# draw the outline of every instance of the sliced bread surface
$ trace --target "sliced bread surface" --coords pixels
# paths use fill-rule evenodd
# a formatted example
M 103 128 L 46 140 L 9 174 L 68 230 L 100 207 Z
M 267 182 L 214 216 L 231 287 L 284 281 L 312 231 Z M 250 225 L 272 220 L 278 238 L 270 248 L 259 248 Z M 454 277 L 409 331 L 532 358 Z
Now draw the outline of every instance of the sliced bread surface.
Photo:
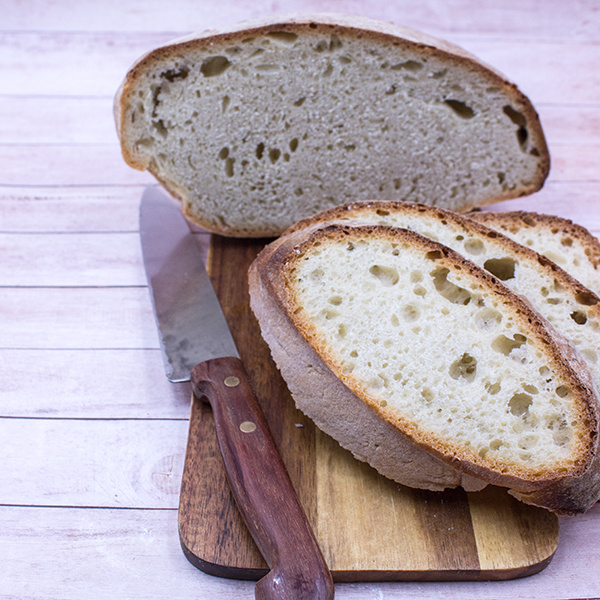
M 554 262 L 598 295 L 600 291 L 600 241 L 584 227 L 574 223 L 570 220 L 555 216 L 527 211 L 508 211 L 504 212 L 488 211 L 479 211 L 467 214 L 467 216 L 491 228 L 499 231 L 521 244 L 531 248 Z
M 289 231 L 334 221 L 389 225 L 408 229 L 435 240 L 451 248 L 503 281 L 511 290 L 527 299 L 537 311 L 574 345 L 588 366 L 596 386 L 600 391 L 600 298 L 594 293 L 552 261 L 546 259 L 532 249 L 520 244 L 499 232 L 469 218 L 440 208 L 411 203 L 393 202 L 364 202 L 337 207 L 295 224 Z
M 501 75 L 461 49 L 412 30 L 359 17 L 314 15 L 266 20 L 225 31 L 202 34 L 157 49 L 142 57 L 129 71 L 115 99 L 115 116 L 124 158 L 133 168 L 148 170 L 180 201 L 187 218 L 212 231 L 231 236 L 274 236 L 304 217 L 350 200 L 396 198 L 424 202 L 436 197 L 447 208 L 460 211 L 535 192 L 542 186 L 549 170 L 549 155 L 539 119 L 529 100 Z
M 298 405 L 317 425 L 360 458 L 402 484 L 433 489 L 462 485 L 461 475 L 473 490 L 487 482 L 508 487 L 520 499 L 566 515 L 586 510 L 600 495 L 598 455 L 598 401 L 586 367 L 572 347 L 524 301 L 496 279 L 450 249 L 411 231 L 382 226 L 327 225 L 290 232 L 266 248 L 250 269 L 251 304 L 273 356 Z

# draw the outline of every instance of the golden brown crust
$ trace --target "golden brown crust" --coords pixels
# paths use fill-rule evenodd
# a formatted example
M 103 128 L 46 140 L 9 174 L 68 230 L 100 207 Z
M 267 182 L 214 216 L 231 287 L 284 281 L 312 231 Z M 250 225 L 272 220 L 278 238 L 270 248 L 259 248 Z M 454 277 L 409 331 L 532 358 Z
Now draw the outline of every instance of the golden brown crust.
M 582 419 L 589 421 L 592 437 L 587 438 L 584 463 L 568 474 L 547 473 L 539 478 L 525 478 L 514 473 L 502 473 L 468 460 L 454 449 L 449 453 L 442 448 L 433 448 L 429 439 L 420 438 L 404 423 L 394 422 L 394 426 L 410 437 L 421 450 L 445 462 L 451 467 L 479 479 L 512 488 L 513 493 L 525 501 L 544 506 L 559 513 L 569 514 L 586 510 L 590 502 L 594 502 L 598 493 L 600 465 L 597 455 L 598 405 L 591 381 L 581 380 L 578 374 L 578 367 L 586 371 L 579 358 L 565 341 L 527 304 L 497 280 L 454 252 L 415 233 L 379 226 L 359 227 L 366 236 L 403 236 L 431 248 L 443 249 L 444 260 L 450 265 L 458 264 L 474 274 L 491 291 L 503 297 L 521 313 L 523 325 L 547 347 L 555 362 L 556 368 L 566 375 L 581 400 Z M 323 224 L 313 220 L 312 226 L 289 233 L 266 248 L 251 268 L 251 292 L 256 295 L 256 281 L 260 279 L 263 290 L 261 298 L 266 294 L 302 335 L 309 347 L 314 348 L 324 361 L 328 369 L 332 369 L 317 340 L 313 339 L 302 322 L 295 313 L 296 307 L 294 297 L 287 287 L 284 275 L 291 264 L 314 244 L 327 235 L 346 235 L 350 229 L 355 235 L 356 229 L 349 226 Z M 345 386 L 359 396 L 351 378 L 333 368 L 332 372 Z M 387 411 L 376 405 L 370 405 L 371 409 L 388 422 L 393 418 Z M 260 298 L 254 300 L 253 308 L 262 302 Z

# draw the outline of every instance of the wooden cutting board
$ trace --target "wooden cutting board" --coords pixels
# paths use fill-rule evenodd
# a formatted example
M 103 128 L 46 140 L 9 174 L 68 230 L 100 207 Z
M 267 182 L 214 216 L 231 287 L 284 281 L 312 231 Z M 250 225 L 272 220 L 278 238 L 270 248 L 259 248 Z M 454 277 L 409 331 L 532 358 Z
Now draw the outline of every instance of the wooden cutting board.
M 207 265 L 241 356 L 289 473 L 335 581 L 448 580 L 510 579 L 537 573 L 549 563 L 558 545 L 558 520 L 552 513 L 517 502 L 502 489 L 490 487 L 479 493 L 467 493 L 460 489 L 437 493 L 403 487 L 377 474 L 372 468 L 356 460 L 296 409 L 286 386 L 274 365 L 249 306 L 246 275 L 249 264 L 264 245 L 264 241 L 228 239 L 212 235 Z M 180 541 L 185 554 L 192 564 L 210 574 L 231 578 L 259 579 L 267 572 L 267 566 L 243 524 L 228 487 L 217 444 L 210 406 L 194 398 L 192 402 L 189 438 L 182 483 L 179 516 Z

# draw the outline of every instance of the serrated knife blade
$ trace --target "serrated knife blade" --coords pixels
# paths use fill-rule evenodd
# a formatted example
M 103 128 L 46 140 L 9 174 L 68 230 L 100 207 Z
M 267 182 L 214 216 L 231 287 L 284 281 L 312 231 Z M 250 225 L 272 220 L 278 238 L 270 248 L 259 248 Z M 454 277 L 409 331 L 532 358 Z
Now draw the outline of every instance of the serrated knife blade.
M 167 376 L 173 383 L 191 380 L 194 397 L 210 401 L 219 446 L 228 480 L 242 517 L 271 571 L 256 584 L 255 595 L 256 599 L 307 600 L 330 600 L 334 594 L 332 578 L 255 396 L 193 236 L 178 206 L 160 188 L 149 186 L 143 193 L 140 209 L 140 233 L 142 250 Z M 204 440 L 189 440 L 187 444 L 200 443 Z

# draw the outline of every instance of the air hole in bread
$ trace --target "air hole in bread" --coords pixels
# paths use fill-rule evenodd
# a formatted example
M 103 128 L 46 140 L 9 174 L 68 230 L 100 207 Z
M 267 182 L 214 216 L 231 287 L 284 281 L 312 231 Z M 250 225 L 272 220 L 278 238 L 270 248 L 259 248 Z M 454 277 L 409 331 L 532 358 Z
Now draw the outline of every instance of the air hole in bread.
M 347 328 L 345 324 L 344 325 L 343 323 L 338 326 L 338 336 L 342 338 L 346 336 L 347 332 Z
M 482 241 L 478 239 L 471 238 L 464 241 L 464 247 L 465 251 L 471 254 L 476 255 L 482 254 L 485 250 L 485 246 Z
M 488 394 L 493 395 L 495 395 L 501 391 L 501 383 L 499 382 L 488 382 L 485 384 L 485 388 Z
M 503 108 L 503 112 L 508 116 L 513 123 L 521 127 L 526 127 L 527 123 L 526 117 L 519 111 L 515 109 L 509 105 L 505 105 Z
M 434 251 L 429 251 L 425 254 L 425 258 L 431 260 L 436 260 L 442 258 L 443 256 L 442 252 L 439 250 L 432 250 Z M 425 233 L 420 234 L 425 236 L 427 237 L 429 236 Z
M 499 259 L 488 259 L 484 264 L 484 268 L 493 275 L 503 281 L 505 281 L 514 278 L 515 274 L 515 260 L 509 257 L 504 257 Z
M 464 119 L 472 119 L 475 115 L 475 111 L 463 101 L 452 99 L 444 99 L 444 104 L 450 107 L 455 114 Z
M 172 82 L 178 79 L 186 79 L 189 73 L 189 67 L 184 65 L 179 68 L 169 69 L 161 73 L 159 77 L 166 79 L 171 82 Z
M 398 317 L 394 314 L 392 314 L 390 318 L 390 321 L 393 326 L 396 327 L 400 324 Z
M 393 65 L 389 68 L 392 70 L 404 70 L 412 72 L 417 72 L 423 69 L 424 65 L 421 62 L 413 60 L 407 60 L 407 61 Z
M 234 175 L 234 163 L 235 159 L 231 158 L 227 158 L 225 162 L 225 172 L 228 177 L 233 177 Z
M 516 416 L 523 416 L 527 414 L 532 403 L 532 396 L 526 393 L 520 392 L 513 395 L 509 401 L 508 407 L 511 413 Z
M 369 268 L 369 272 L 374 276 L 385 286 L 390 286 L 394 285 L 398 282 L 399 278 L 398 272 L 395 268 L 377 265 L 374 265 Z
M 258 144 L 256 148 L 256 156 L 259 160 L 263 158 L 265 147 L 264 142 L 263 144 L 262 142 Z
M 556 388 L 556 393 L 559 397 L 563 398 L 567 396 L 570 392 L 570 391 L 567 386 L 561 385 Z
M 409 322 L 418 320 L 420 317 L 420 312 L 419 308 L 411 304 L 403 306 L 402 313 L 404 320 Z
M 507 356 L 516 349 L 520 348 L 526 342 L 527 338 L 523 335 L 518 333 L 513 336 L 513 340 L 505 335 L 501 335 L 495 338 L 492 343 L 492 349 Z
M 567 247 L 572 247 L 573 243 L 573 239 L 570 237 L 565 237 L 561 239 L 561 244 Z
M 586 323 L 587 321 L 587 317 L 585 313 L 581 311 L 573 311 L 570 315 L 571 318 L 578 324 L 582 325 Z
M 576 301 L 580 304 L 587 306 L 592 306 L 598 304 L 598 299 L 590 290 L 585 292 L 578 292 L 575 297 Z
M 296 33 L 283 31 L 274 31 L 266 34 L 271 38 L 276 41 L 281 42 L 285 44 L 293 44 L 297 40 L 298 36 Z
M 471 294 L 465 289 L 458 286 L 447 279 L 449 271 L 449 269 L 440 267 L 430 273 L 433 279 L 434 287 L 439 294 L 447 300 L 454 304 L 467 305 L 471 300 Z
M 152 122 L 152 126 L 156 131 L 163 139 L 167 138 L 169 132 L 162 119 L 158 120 L 153 120 Z
M 427 291 L 423 286 L 419 285 L 418 285 L 413 288 L 413 293 L 418 296 L 422 297 L 426 297 Z
M 423 399 L 427 402 L 431 402 L 434 398 L 434 394 L 432 390 L 426 387 L 421 390 L 420 394 Z
M 502 315 L 497 311 L 491 308 L 484 308 L 478 312 L 475 317 L 475 323 L 478 329 L 482 331 L 489 331 L 493 329 L 502 322 Z
M 468 382 L 474 381 L 476 374 L 477 360 L 472 356 L 467 353 L 464 353 L 461 358 L 452 363 L 449 370 L 449 374 L 454 380 L 463 379 Z
M 214 56 L 208 58 L 204 60 L 200 68 L 201 73 L 206 77 L 211 77 L 220 75 L 223 73 L 231 66 L 231 62 L 227 58 L 223 56 Z
M 298 147 L 298 145 L 299 143 L 297 138 L 293 138 L 289 143 L 289 147 L 291 152 L 295 152 Z
M 329 297 L 328 302 L 331 304 L 335 306 L 338 306 L 342 304 L 342 297 L 338 295 Z
M 422 272 L 420 271 L 416 271 L 416 270 L 412 272 L 411 271 L 410 280 L 412 283 L 418 283 L 422 282 L 424 277 Z
M 321 311 L 321 313 L 327 321 L 335 318 L 339 316 L 339 312 L 336 311 L 328 308 L 326 308 Z
M 272 164 L 275 164 L 280 157 L 282 152 L 278 149 L 274 148 L 269 150 L 269 158 Z
M 319 281 L 323 278 L 324 274 L 324 273 L 323 269 L 319 268 L 313 270 L 310 274 L 310 278 L 314 281 Z

